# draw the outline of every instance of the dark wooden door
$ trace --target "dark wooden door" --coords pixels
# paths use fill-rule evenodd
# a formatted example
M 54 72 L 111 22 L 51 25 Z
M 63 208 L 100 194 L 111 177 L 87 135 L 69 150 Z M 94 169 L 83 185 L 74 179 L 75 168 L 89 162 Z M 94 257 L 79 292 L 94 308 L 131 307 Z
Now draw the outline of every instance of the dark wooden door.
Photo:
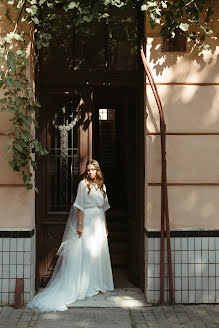
M 69 213 L 70 208 L 76 195 L 78 182 L 84 167 L 82 166 L 86 161 L 85 152 L 89 158 L 91 155 L 89 144 L 93 141 L 87 142 L 90 128 L 90 116 L 91 104 L 88 100 L 88 93 L 77 89 L 66 92 L 52 91 L 47 91 L 43 90 L 41 93 L 41 101 L 42 107 L 40 121 L 40 126 L 37 133 L 43 144 L 50 153 L 46 156 L 38 158 L 37 183 L 40 192 L 37 196 L 36 201 L 36 218 L 37 240 L 37 260 L 36 283 L 37 287 L 46 285 L 52 274 L 57 258 L 56 253 L 61 242 L 65 226 Z M 83 161 L 80 157 L 83 156 Z

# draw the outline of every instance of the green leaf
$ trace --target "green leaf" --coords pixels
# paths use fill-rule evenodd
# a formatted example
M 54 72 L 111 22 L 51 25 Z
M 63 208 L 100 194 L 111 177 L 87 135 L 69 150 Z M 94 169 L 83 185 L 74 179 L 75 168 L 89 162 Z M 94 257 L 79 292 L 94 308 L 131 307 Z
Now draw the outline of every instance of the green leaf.
M 90 23 L 92 19 L 92 17 L 88 16 L 84 16 L 83 19 L 84 21 Z
M 13 170 L 18 171 L 17 165 L 15 160 L 11 160 L 8 162 L 9 164 L 13 169 Z
M 9 77 L 6 81 L 7 86 L 10 87 L 14 85 L 14 79 L 11 77 Z
M 161 1 L 162 8 L 166 9 L 167 7 L 167 3 L 165 1 Z
M 24 152 L 25 148 L 27 148 L 27 144 L 21 139 L 18 141 Z
M 31 190 L 33 188 L 33 184 L 28 183 L 26 186 L 27 188 L 27 190 Z
M 189 27 L 189 24 L 185 23 L 181 23 L 179 26 L 179 28 L 183 31 L 188 31 Z
M 25 123 L 29 125 L 32 124 L 32 119 L 29 117 L 28 116 L 25 120 Z
M 7 103 L 7 98 L 0 98 L 0 104 L 4 104 Z
M 31 164 L 34 170 L 36 171 L 37 167 L 36 161 L 31 160 Z
M 20 86 L 20 81 L 18 80 L 14 80 L 14 84 L 16 88 L 19 88 Z
M 20 152 L 24 151 L 23 150 L 23 148 L 19 145 L 21 144 L 15 143 L 15 145 L 14 145 L 16 149 Z
M 189 37 L 193 40 L 195 40 L 196 36 L 196 33 L 195 32 L 191 32 L 189 35 Z
M 47 40 L 51 40 L 52 39 L 52 35 L 48 33 L 44 33 L 43 32 L 42 37 Z
M 160 18 L 156 18 L 155 21 L 156 24 L 160 24 L 161 20 Z
M 72 1 L 69 3 L 67 8 L 69 9 L 73 9 L 78 7 L 78 4 L 74 1 Z
M 200 29 L 202 29 L 205 33 L 205 34 L 209 36 L 209 35 L 213 33 L 213 31 L 212 30 L 207 28 L 207 30 L 204 26 L 200 25 Z
M 24 141 L 27 142 L 28 140 L 27 134 L 26 136 L 23 132 L 21 132 L 21 136 Z
M 54 7 L 53 3 L 51 3 L 47 2 L 47 6 L 50 8 L 53 8 Z
M 15 54 L 11 51 L 8 52 L 7 60 L 7 64 L 8 66 L 12 71 L 14 74 L 16 67 L 16 59 Z
M 25 15 L 21 18 L 21 22 L 25 22 L 27 20 L 28 16 L 29 15 Z
M 39 3 L 40 7 L 41 6 L 47 1 L 45 0 L 40 0 Z
M 144 3 L 141 7 L 141 11 L 146 11 L 148 8 L 149 7 L 145 4 Z
M 204 50 L 209 50 L 210 49 L 210 45 L 208 44 L 204 44 L 203 46 Z
M 39 103 L 35 102 L 36 107 L 40 108 L 41 106 Z
M 38 7 L 35 5 L 30 6 L 32 7 L 26 8 L 26 11 L 32 15 L 36 15 L 38 10 Z
M 32 20 L 37 26 L 39 23 L 40 23 L 38 18 L 37 17 L 33 17 Z
M 26 183 L 27 181 L 27 177 L 26 172 L 22 171 L 23 178 L 23 182 Z
M 155 11 L 157 15 L 161 15 L 161 11 L 162 12 L 160 8 L 157 7 L 155 10 Z

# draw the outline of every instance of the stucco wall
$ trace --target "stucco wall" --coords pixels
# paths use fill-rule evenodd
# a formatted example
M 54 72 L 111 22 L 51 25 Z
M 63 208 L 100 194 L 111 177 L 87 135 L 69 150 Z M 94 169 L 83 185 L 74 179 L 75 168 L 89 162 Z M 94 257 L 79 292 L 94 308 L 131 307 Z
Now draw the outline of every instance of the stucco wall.
M 215 17 L 213 25 L 214 32 L 213 39 L 209 42 L 211 49 L 200 53 L 188 43 L 186 52 L 162 52 L 161 48 L 162 40 L 159 33 L 159 29 L 152 30 L 147 20 L 146 27 L 147 45 L 146 53 L 148 62 L 157 85 L 163 106 L 166 124 L 167 137 L 166 142 L 167 174 L 169 203 L 171 229 L 207 229 L 219 228 L 219 222 L 218 218 L 219 206 L 218 198 L 219 192 L 219 69 L 219 49 L 218 18 L 219 6 L 215 11 Z M 150 87 L 147 82 L 146 89 L 146 108 L 148 116 L 146 122 L 146 205 L 145 228 L 149 230 L 160 230 L 161 161 L 160 130 L 159 113 Z
M 25 186 L 23 184 L 20 173 L 15 172 L 8 166 L 6 148 L 8 136 L 5 132 L 10 128 L 11 124 L 10 120 L 11 115 L 6 112 L 0 112 L 0 209 L 1 207 L 0 216 L 0 229 L 9 228 L 15 228 L 32 229 L 35 225 L 35 196 L 34 191 L 27 191 Z M 27 73 L 27 75 L 34 87 L 33 70 L 34 55 L 33 51 L 32 28 L 29 24 L 23 24 L 21 28 L 24 29 L 27 40 L 27 58 L 30 64 Z M 5 6 L 0 3 L 0 38 L 6 34 L 6 26 L 8 31 L 13 31 L 14 26 L 5 19 Z

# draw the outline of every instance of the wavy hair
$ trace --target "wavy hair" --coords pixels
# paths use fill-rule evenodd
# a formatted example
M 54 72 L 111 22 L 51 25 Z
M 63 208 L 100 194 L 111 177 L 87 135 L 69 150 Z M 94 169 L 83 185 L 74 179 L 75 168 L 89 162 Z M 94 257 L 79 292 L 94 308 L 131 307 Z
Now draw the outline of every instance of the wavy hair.
M 96 173 L 95 182 L 100 190 L 102 191 L 104 198 L 106 197 L 106 193 L 103 188 L 104 184 L 104 180 L 102 171 L 101 171 L 99 163 L 96 160 L 92 159 L 87 161 L 86 166 L 85 176 L 84 178 L 86 182 L 88 189 L 88 193 L 90 193 L 91 189 L 91 185 L 93 184 L 91 180 L 88 175 L 87 171 L 88 165 L 93 165 L 96 170 Z

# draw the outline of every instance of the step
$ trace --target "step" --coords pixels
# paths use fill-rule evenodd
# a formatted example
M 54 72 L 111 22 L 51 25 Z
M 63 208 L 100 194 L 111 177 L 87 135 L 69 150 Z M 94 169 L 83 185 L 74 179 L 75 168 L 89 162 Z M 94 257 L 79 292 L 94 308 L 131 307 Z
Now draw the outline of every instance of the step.
M 109 232 L 110 231 L 121 231 L 128 232 L 128 226 L 125 222 L 115 221 L 111 221 L 107 220 L 107 224 Z
M 109 246 L 110 254 L 123 254 L 128 252 L 128 244 L 125 240 L 125 242 L 115 242 L 113 241 L 109 243 Z
M 111 262 L 112 266 L 114 267 L 118 267 L 123 268 L 128 266 L 128 255 L 126 254 L 110 254 Z
M 120 232 L 117 231 L 113 232 L 115 231 L 110 232 L 109 230 L 109 233 L 108 238 L 109 242 L 114 241 L 128 241 L 128 233 L 126 232 L 122 232 L 124 231 Z

